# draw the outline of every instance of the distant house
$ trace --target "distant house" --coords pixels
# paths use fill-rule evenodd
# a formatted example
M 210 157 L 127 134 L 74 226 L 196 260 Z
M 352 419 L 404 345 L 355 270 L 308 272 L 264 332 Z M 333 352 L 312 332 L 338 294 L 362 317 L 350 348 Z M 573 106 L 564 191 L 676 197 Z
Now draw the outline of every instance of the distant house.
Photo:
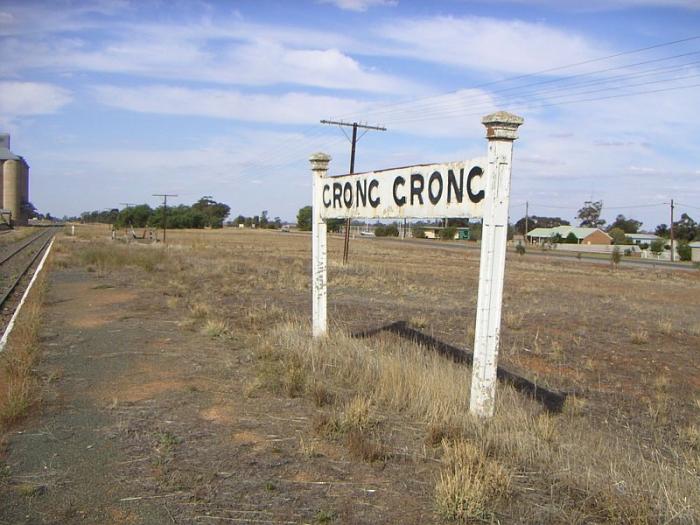
M 597 228 L 578 227 L 568 226 L 559 226 L 552 228 L 536 228 L 527 233 L 527 238 L 530 243 L 541 244 L 549 242 L 554 238 L 561 237 L 562 241 L 566 239 L 569 235 L 573 233 L 577 240 L 577 244 L 588 245 L 610 245 L 613 239 L 605 232 Z
M 661 239 L 662 238 L 654 234 L 642 233 L 626 233 L 625 236 L 632 244 L 637 245 L 642 245 L 644 244 L 649 245 L 653 242 Z
M 700 241 L 695 241 L 688 244 L 691 249 L 691 261 L 696 262 L 700 262 Z
M 444 227 L 436 226 L 427 226 L 422 228 L 426 239 L 437 239 L 441 238 L 441 231 L 445 229 Z M 457 227 L 454 236 L 454 240 L 470 240 L 470 232 L 469 228 L 465 227 Z

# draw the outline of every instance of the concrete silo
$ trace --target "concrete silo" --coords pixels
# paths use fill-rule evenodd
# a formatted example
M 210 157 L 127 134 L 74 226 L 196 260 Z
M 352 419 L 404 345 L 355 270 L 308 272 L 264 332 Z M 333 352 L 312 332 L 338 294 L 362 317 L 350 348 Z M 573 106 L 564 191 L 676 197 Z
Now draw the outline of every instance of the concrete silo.
M 28 177 L 29 167 L 25 160 L 20 156 L 16 155 L 10 151 L 10 134 L 0 134 L 0 160 L 2 163 L 2 189 L 0 193 L 2 200 L 2 208 L 11 213 L 13 225 L 27 225 L 27 218 L 22 208 L 22 202 L 29 202 L 28 187 Z

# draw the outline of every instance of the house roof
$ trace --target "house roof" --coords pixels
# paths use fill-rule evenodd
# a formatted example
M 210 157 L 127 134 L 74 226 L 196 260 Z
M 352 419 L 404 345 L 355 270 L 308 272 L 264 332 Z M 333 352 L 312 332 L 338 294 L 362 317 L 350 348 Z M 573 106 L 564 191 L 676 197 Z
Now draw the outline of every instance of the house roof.
M 655 240 L 660 239 L 660 237 L 654 234 L 642 233 L 626 233 L 625 235 L 626 237 L 631 239 L 648 240 Z
M 598 228 L 565 226 L 560 226 L 552 228 L 536 228 L 527 233 L 528 237 L 549 238 L 558 234 L 563 238 L 566 238 L 571 232 L 575 235 L 577 239 L 584 239 L 593 233 L 599 231 L 609 237 L 609 235 Z

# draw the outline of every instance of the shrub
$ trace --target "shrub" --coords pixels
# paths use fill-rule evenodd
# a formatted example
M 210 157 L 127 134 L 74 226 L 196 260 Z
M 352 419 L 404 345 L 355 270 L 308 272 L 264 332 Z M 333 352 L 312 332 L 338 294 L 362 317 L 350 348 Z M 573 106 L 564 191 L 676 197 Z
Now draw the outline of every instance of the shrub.
M 518 244 L 515 248 L 517 254 L 521 255 L 521 256 L 525 254 L 526 250 L 524 245 L 522 244 Z
M 616 245 L 613 249 L 612 253 L 611 254 L 611 260 L 612 264 L 616 266 L 618 265 L 620 261 L 622 256 L 620 248 Z
M 570 232 L 565 239 L 564 243 L 569 244 L 578 244 L 578 239 L 574 233 Z
M 380 237 L 398 237 L 399 231 L 395 224 L 391 224 L 384 226 L 380 225 L 376 226 L 374 230 L 375 236 Z
M 440 231 L 440 238 L 444 240 L 453 240 L 455 237 L 457 233 L 457 228 L 455 227 L 447 227 L 441 230 Z
M 659 254 L 663 252 L 665 247 L 665 240 L 661 239 L 660 239 L 653 241 L 650 246 L 650 250 L 655 254 Z
M 412 228 L 412 234 L 413 238 L 422 239 L 423 239 L 427 238 L 425 233 L 425 229 L 421 227 L 416 227 Z
M 690 247 L 688 242 L 684 240 L 678 242 L 677 249 L 678 254 L 681 261 L 690 261 L 692 256 L 692 250 Z

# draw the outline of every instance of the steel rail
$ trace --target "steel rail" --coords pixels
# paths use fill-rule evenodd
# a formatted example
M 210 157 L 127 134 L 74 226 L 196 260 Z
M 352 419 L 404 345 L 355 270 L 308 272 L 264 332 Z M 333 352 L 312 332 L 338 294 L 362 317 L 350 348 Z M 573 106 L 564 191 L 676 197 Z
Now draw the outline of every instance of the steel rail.
M 0 266 L 16 255 L 32 244 L 43 235 L 46 234 L 46 231 L 41 231 L 27 242 L 16 249 L 9 254 L 0 259 Z
M 30 269 L 54 236 L 56 232 L 52 232 L 46 239 L 41 247 L 31 259 L 22 272 L 17 277 L 9 288 L 0 298 L 0 308 L 2 308 L 7 300 L 17 287 L 20 282 Z M 46 232 L 42 232 L 39 236 L 35 237 L 32 242 L 37 240 Z M 25 247 L 29 245 L 29 242 Z

